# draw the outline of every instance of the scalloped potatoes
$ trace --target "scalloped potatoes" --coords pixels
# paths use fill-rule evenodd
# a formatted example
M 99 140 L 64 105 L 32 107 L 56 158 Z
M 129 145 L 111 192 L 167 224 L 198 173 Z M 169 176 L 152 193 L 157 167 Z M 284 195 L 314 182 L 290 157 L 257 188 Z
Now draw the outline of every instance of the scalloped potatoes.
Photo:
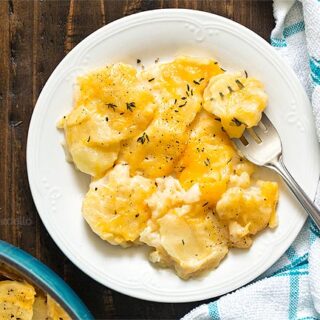
M 48 295 L 44 294 L 40 289 L 36 289 L 30 284 L 22 280 L 13 280 L 9 279 L 0 281 L 0 319 L 6 320 L 9 319 L 34 320 L 41 320 L 45 319 L 52 320 L 70 320 L 71 318 L 57 302 Z
M 114 245 L 128 246 L 145 244 L 151 247 L 150 261 L 164 267 L 174 268 L 177 274 L 184 279 L 197 275 L 203 270 L 216 267 L 227 254 L 230 247 L 248 248 L 252 243 L 252 236 L 268 226 L 276 227 L 276 206 L 278 199 L 278 186 L 275 182 L 257 181 L 254 176 L 255 167 L 238 155 L 229 138 L 241 135 L 245 127 L 254 126 L 260 119 L 267 102 L 267 96 L 260 81 L 241 73 L 225 73 L 216 61 L 209 59 L 180 57 L 170 62 L 154 65 L 139 71 L 132 66 L 120 63 L 93 72 L 79 78 L 74 108 L 58 125 L 65 130 L 66 146 L 76 167 L 80 170 L 92 176 L 92 182 L 83 202 L 82 214 L 92 230 L 103 239 Z

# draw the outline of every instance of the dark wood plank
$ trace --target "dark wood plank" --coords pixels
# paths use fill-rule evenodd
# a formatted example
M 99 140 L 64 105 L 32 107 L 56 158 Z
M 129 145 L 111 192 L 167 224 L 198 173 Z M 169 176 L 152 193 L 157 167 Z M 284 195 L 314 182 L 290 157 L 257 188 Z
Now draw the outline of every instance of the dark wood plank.
M 92 311 L 97 319 L 175 319 L 181 317 L 200 302 L 181 304 L 166 304 L 154 303 L 131 298 L 108 289 L 92 280 L 71 263 L 56 246 L 42 225 L 33 203 L 28 184 L 25 159 L 25 152 L 28 126 L 34 105 L 39 94 L 46 81 L 56 66 L 67 53 L 85 37 L 100 27 L 121 17 L 143 11 L 161 8 L 186 8 L 207 11 L 230 18 L 246 26 L 268 40 L 273 26 L 272 1 L 234 0 L 98 0 L 23 1 L 14 0 L 10 1 L 0 1 L 0 112 L 0 184 L 5 192 L 0 192 L 0 237 L 23 248 L 44 262 L 64 278 L 76 291 Z
M 2 6 L 6 6 L 8 19 L 9 40 L 6 45 L 10 54 L 4 55 L 7 77 L 7 82 L 10 92 L 6 100 L 6 118 L 3 124 L 7 131 L 6 140 L 7 146 L 5 165 L 4 169 L 6 177 L 5 191 L 6 201 L 5 207 L 8 218 L 6 228 L 6 235 L 4 239 L 16 245 L 24 248 L 31 253 L 36 254 L 36 237 L 27 235 L 36 233 L 36 215 L 32 201 L 30 201 L 30 193 L 28 183 L 25 157 L 27 132 L 32 110 L 32 79 L 30 80 L 32 72 L 32 47 L 29 39 L 32 39 L 33 23 L 33 12 L 30 8 L 30 4 L 16 1 L 9 1 L 6 5 L 3 1 Z
M 65 55 L 64 46 L 64 42 L 66 34 L 66 24 L 69 5 L 68 1 L 59 2 L 57 1 L 34 1 L 33 12 L 34 10 L 33 31 L 33 94 L 34 96 L 32 109 L 34 107 L 36 100 L 49 76 L 57 65 Z M 38 251 L 39 258 L 60 275 L 64 277 L 64 264 L 67 259 L 63 255 L 45 230 L 40 220 L 37 220 L 37 242 L 40 247 Z
M 7 2 L 0 2 L 0 18 L 1 22 L 0 35 L 0 43 L 2 44 L 0 47 L 0 117 L 0 184 L 2 187 L 0 194 L 0 214 L 1 220 L 0 229 L 0 239 L 8 239 L 9 228 L 8 227 L 7 222 L 10 217 L 9 202 L 8 196 L 9 192 L 8 191 L 9 187 L 7 169 L 8 164 L 9 132 L 8 121 L 7 121 L 9 112 L 8 108 L 9 104 L 9 74 L 10 76 L 9 61 L 10 50 L 9 43 L 9 7 Z

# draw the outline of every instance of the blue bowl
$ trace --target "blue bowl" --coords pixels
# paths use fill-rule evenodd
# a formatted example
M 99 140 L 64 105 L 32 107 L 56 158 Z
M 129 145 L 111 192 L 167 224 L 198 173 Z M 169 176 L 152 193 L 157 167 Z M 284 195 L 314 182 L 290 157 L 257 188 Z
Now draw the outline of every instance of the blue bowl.
M 0 262 L 3 263 L 16 273 L 48 294 L 53 298 L 62 306 L 72 319 L 90 320 L 94 320 L 94 317 L 76 294 L 58 275 L 38 260 L 24 251 L 6 242 L 0 240 Z

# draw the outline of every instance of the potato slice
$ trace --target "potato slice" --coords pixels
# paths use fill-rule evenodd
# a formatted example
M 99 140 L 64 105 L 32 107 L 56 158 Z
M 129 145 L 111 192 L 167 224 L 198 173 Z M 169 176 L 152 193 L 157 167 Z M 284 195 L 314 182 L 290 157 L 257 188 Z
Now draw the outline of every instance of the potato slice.
M 233 187 L 227 190 L 217 204 L 216 211 L 221 220 L 228 225 L 231 244 L 236 247 L 243 248 L 251 247 L 252 242 L 252 238 L 251 236 L 264 229 L 269 225 L 272 228 L 277 225 L 276 216 L 276 211 L 275 211 L 278 199 L 278 184 L 274 182 L 262 181 L 257 181 L 256 185 L 250 187 L 246 189 L 238 187 Z
M 166 215 L 156 221 L 150 222 L 147 227 L 141 235 L 141 241 L 156 249 L 150 254 L 150 261 L 157 263 L 165 267 L 174 267 L 178 275 L 183 279 L 187 279 L 198 274 L 202 271 L 206 269 L 217 267 L 228 251 L 228 236 L 226 227 L 215 217 L 211 209 L 201 204 L 196 204 L 192 205 L 187 205 L 170 210 Z
M 7 280 L 0 282 L 0 319 L 6 320 L 8 319 L 12 319 L 31 320 L 33 316 L 33 305 L 35 298 L 36 293 L 34 288 L 26 282 L 22 282 Z
M 204 109 L 213 114 L 220 119 L 223 127 L 231 138 L 237 138 L 241 136 L 246 127 L 250 128 L 254 126 L 260 121 L 262 112 L 267 107 L 267 96 L 264 90 L 264 86 L 259 80 L 247 76 L 247 73 L 235 72 L 237 73 L 226 73 L 211 78 L 211 79 L 204 93 Z
M 145 201 L 152 193 L 155 189 L 154 182 L 141 176 L 129 177 L 129 169 L 127 165 L 121 164 L 112 169 L 104 178 L 91 183 L 89 191 L 85 197 L 83 204 L 82 212 L 84 217 L 94 232 L 102 238 L 112 244 L 119 244 L 123 246 L 128 246 L 138 239 L 140 233 L 145 227 L 151 213 Z
M 66 312 L 60 305 L 59 303 L 58 303 L 52 298 L 48 295 L 47 296 L 47 319 L 50 320 L 71 320 L 71 318 Z

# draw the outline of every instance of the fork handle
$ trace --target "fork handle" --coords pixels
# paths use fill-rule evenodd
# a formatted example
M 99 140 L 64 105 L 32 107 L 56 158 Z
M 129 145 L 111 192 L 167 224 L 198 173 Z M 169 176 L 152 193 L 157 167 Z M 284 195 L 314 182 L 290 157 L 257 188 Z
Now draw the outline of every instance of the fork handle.
M 320 212 L 311 200 L 295 180 L 287 169 L 284 163 L 281 154 L 279 157 L 274 160 L 267 165 L 269 168 L 273 169 L 281 175 L 283 179 L 286 183 L 289 188 L 296 197 L 299 202 L 309 215 L 320 230 Z

